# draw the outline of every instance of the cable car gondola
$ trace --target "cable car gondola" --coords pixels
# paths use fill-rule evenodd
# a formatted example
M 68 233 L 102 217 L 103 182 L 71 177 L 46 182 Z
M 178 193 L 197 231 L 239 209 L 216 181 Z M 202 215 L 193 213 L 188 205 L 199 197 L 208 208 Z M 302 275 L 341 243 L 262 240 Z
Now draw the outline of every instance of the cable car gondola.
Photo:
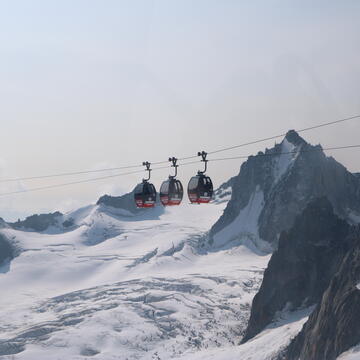
M 202 156 L 202 160 L 205 164 L 205 167 L 204 171 L 198 171 L 198 174 L 190 179 L 187 190 L 189 199 L 191 203 L 195 203 L 199 204 L 204 203 L 208 203 L 211 201 L 213 194 L 213 185 L 210 177 L 206 176 L 205 173 L 207 169 L 207 164 L 208 160 L 206 158 L 208 154 L 204 151 L 198 153 L 198 156 Z
M 151 164 L 148 162 L 144 162 L 143 165 L 146 166 L 146 170 L 149 172 L 148 179 L 143 179 L 142 183 L 138 184 L 135 188 L 134 193 L 134 197 L 135 203 L 138 208 L 151 208 L 155 207 L 156 203 L 156 191 L 155 186 L 151 183 L 149 183 L 151 170 L 150 167 Z
M 183 197 L 183 187 L 180 181 L 176 179 L 177 173 L 177 158 L 173 157 L 168 159 L 172 163 L 172 167 L 175 167 L 175 175 L 173 176 L 170 175 L 168 179 L 163 182 L 160 189 L 160 200 L 163 206 L 167 206 L 180 205 Z

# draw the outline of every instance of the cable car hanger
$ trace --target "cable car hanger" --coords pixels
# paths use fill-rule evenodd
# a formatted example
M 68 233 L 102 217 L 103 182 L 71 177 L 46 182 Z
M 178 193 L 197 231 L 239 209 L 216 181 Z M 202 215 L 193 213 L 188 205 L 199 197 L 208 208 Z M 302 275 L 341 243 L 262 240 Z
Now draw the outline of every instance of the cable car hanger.
M 150 168 L 151 164 L 151 162 L 150 164 L 147 160 L 146 162 L 143 162 L 143 166 L 147 167 L 146 168 L 146 171 L 148 171 L 148 177 L 147 179 L 143 179 L 143 182 L 145 182 L 149 181 L 151 177 L 151 173 L 152 169 Z
M 203 151 L 202 152 L 198 152 L 198 156 L 201 156 L 202 157 L 201 162 L 204 162 L 205 163 L 205 167 L 204 171 L 200 171 L 199 169 L 198 174 L 200 175 L 204 175 L 207 170 L 207 162 L 210 160 L 207 160 L 207 152 Z
M 178 165 L 177 164 L 178 159 L 174 157 L 169 157 L 169 162 L 173 162 L 172 163 L 171 167 L 174 167 L 175 169 L 175 175 L 169 175 L 169 179 L 173 179 L 176 178 L 177 174 L 177 168 L 180 166 Z

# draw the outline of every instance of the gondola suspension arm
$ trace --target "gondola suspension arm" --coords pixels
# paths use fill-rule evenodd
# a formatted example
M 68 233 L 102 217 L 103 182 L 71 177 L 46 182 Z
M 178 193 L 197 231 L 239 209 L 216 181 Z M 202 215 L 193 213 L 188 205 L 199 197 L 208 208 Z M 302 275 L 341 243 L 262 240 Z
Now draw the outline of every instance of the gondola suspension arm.
M 179 165 L 177 165 L 177 163 L 178 159 L 174 157 L 170 157 L 169 160 L 170 163 L 171 161 L 172 165 L 170 166 L 175 168 L 175 175 L 171 176 L 170 174 L 169 178 L 171 179 L 172 178 L 176 178 L 177 174 L 177 169 Z
M 207 161 L 208 163 L 207 156 L 207 152 L 203 151 L 202 152 L 198 152 L 198 156 L 201 156 L 202 157 L 201 161 L 205 163 L 205 167 L 204 171 L 200 171 L 199 169 L 198 174 L 200 175 L 204 175 L 207 170 Z
M 151 164 L 151 162 L 150 164 L 147 160 L 146 162 L 143 162 L 143 166 L 147 167 L 146 168 L 146 171 L 148 171 L 148 177 L 147 179 L 143 179 L 143 182 L 146 182 L 150 180 L 151 175 L 151 171 L 152 169 L 150 168 Z

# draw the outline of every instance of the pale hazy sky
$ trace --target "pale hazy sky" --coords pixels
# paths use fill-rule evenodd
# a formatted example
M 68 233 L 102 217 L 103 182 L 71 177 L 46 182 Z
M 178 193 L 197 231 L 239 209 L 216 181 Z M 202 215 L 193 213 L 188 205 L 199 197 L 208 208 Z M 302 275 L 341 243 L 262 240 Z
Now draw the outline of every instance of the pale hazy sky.
M 154 1 L 118 0 L 1 0 L 0 5 L 0 108 L 1 130 L 0 153 L 0 178 L 83 170 L 140 163 L 144 160 L 154 161 L 165 160 L 170 156 L 186 156 L 195 154 L 199 150 L 211 150 L 281 133 L 291 128 L 300 128 L 360 113 L 360 0 L 321 1 L 293 0 L 289 1 L 171 0 Z M 117 195 L 129 190 L 142 178 L 142 174 L 53 190 L 0 197 L 0 215 L 8 220 L 37 212 L 60 210 L 65 211 L 97 200 L 98 196 L 106 192 Z M 308 141 L 326 146 L 337 146 L 360 143 L 360 120 L 321 129 L 303 135 Z M 241 162 L 211 163 L 208 171 L 217 185 L 238 172 Z M 0 193 L 14 190 L 89 178 L 78 177 L 0 185 Z M 352 171 L 360 171 L 360 150 L 329 152 Z M 273 145 L 274 141 L 223 154 L 227 156 L 251 154 Z M 186 183 L 198 167 L 190 166 L 179 170 L 179 177 Z M 167 175 L 166 171 L 153 172 L 153 179 L 157 187 Z

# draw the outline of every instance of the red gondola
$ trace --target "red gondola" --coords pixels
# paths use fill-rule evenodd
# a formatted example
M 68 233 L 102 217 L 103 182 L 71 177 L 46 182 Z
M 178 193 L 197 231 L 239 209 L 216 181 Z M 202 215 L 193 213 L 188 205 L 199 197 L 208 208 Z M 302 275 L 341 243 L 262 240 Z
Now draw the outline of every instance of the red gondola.
M 178 205 L 181 203 L 183 196 L 183 187 L 180 181 L 176 179 L 177 173 L 177 158 L 173 157 L 168 160 L 172 162 L 172 166 L 175 167 L 175 175 L 173 176 L 170 175 L 168 180 L 164 181 L 161 186 L 160 191 L 160 200 L 163 206 L 169 206 Z
M 199 151 L 198 156 L 202 156 L 202 160 L 205 164 L 205 171 L 198 171 L 198 174 L 190 179 L 188 186 L 188 196 L 191 203 L 195 203 L 199 204 L 204 203 L 208 203 L 211 201 L 213 194 L 213 185 L 210 177 L 206 176 L 205 173 L 207 169 L 207 164 L 208 160 L 206 159 L 207 153 L 203 151 L 200 153 Z
M 134 197 L 135 203 L 138 208 L 150 208 L 155 207 L 156 203 L 156 191 L 155 186 L 151 183 L 147 182 L 150 180 L 150 171 L 151 173 L 150 165 L 152 165 L 148 162 L 144 162 L 143 165 L 146 166 L 146 169 L 149 173 L 148 179 L 143 179 L 142 183 L 138 184 L 135 188 L 134 193 Z

